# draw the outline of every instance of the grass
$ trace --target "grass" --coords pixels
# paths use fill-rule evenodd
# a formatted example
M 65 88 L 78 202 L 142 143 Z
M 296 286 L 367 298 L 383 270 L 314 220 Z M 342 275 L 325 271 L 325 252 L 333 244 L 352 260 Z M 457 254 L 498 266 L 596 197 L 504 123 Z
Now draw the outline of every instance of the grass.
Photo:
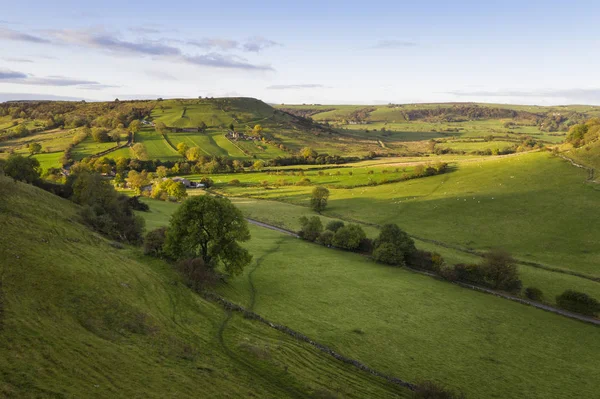
M 340 351 L 349 352 L 359 360 L 385 370 L 409 376 L 411 381 L 431 378 L 464 390 L 468 397 L 539 398 L 558 398 L 570 395 L 584 397 L 592 395 L 598 388 L 595 379 L 595 358 L 600 354 L 592 343 L 599 338 L 597 328 L 502 299 L 468 290 L 414 273 L 373 263 L 358 255 L 326 248 L 251 225 L 252 239 L 247 245 L 256 259 L 243 275 L 218 289 L 222 294 L 245 306 L 253 305 L 256 312 L 292 328 L 307 332 Z M 160 207 L 165 216 L 178 205 L 150 201 L 151 208 Z M 279 212 L 289 212 L 271 203 L 264 205 L 276 220 Z M 248 200 L 240 199 L 234 202 L 240 207 Z
M 159 159 L 165 161 L 173 161 L 182 160 L 181 155 L 167 143 L 160 134 L 152 129 L 143 129 L 135 134 L 135 143 L 142 143 L 145 147 L 147 151 L 149 159 L 154 160 Z M 113 157 L 117 155 L 113 155 Z
M 600 254 L 596 237 L 600 234 L 600 217 L 595 210 L 599 193 L 595 187 L 585 183 L 587 173 L 558 158 L 554 158 L 546 153 L 532 153 L 517 156 L 461 163 L 456 172 L 398 183 L 351 189 L 332 188 L 326 215 L 376 224 L 391 222 L 397 223 L 413 235 L 439 241 L 463 248 L 482 250 L 502 246 L 519 258 L 585 274 L 600 276 Z M 257 187 L 222 187 L 225 194 L 277 200 L 307 206 L 312 187 L 289 186 L 267 190 Z
M 0 242 L 0 371 L 0 397 L 135 397 L 162 398 L 170 396 L 185 397 L 334 397 L 409 397 L 408 392 L 342 363 L 298 341 L 265 326 L 234 315 L 230 318 L 221 307 L 205 301 L 185 287 L 170 266 L 161 261 L 143 256 L 137 248 L 116 249 L 107 241 L 78 223 L 77 207 L 71 203 L 32 187 L 0 178 L 0 229 L 3 238 Z

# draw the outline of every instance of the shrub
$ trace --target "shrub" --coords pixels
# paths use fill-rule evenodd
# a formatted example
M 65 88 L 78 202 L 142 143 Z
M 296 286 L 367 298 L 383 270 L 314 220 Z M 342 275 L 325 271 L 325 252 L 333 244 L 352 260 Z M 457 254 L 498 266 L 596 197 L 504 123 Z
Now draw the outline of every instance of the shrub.
M 387 264 L 397 266 L 405 266 L 404 255 L 400 249 L 391 243 L 380 243 L 373 251 L 373 257 L 376 261 Z
M 343 227 L 344 227 L 344 222 L 336 220 L 333 220 L 328 223 L 325 228 L 330 231 L 335 233 L 338 230 Z
M 229 185 L 234 186 L 238 186 L 240 185 L 240 181 L 237 179 L 231 179 L 233 180 L 229 181 Z
M 419 269 L 427 270 L 439 273 L 445 262 L 442 256 L 437 253 L 433 253 L 426 251 L 421 250 L 417 250 L 410 254 L 406 262 L 412 267 Z
M 414 397 L 418 399 L 464 399 L 465 396 L 461 393 L 456 393 L 450 390 L 435 382 L 429 381 L 425 381 L 418 384 L 414 392 Z
M 359 225 L 354 224 L 350 224 L 338 229 L 335 233 L 333 238 L 332 243 L 335 247 L 351 250 L 357 250 L 359 247 L 361 242 L 366 236 L 363 230 Z
M 214 184 L 213 180 L 208 177 L 203 177 L 200 179 L 200 183 L 203 184 L 206 189 L 207 189 L 213 186 Z
M 331 246 L 334 234 L 334 232 L 329 230 L 324 230 L 326 231 L 321 232 L 317 240 L 320 244 L 327 246 Z
M 372 240 L 368 238 L 362 238 L 360 242 L 358 249 L 358 253 L 359 252 L 366 254 L 371 254 L 373 251 L 373 240 Z
M 208 287 L 212 286 L 217 282 L 219 277 L 213 268 L 206 266 L 206 265 L 202 258 L 195 258 L 191 259 L 186 259 L 178 262 L 176 268 L 183 276 L 187 285 L 193 290 L 200 291 Z
M 19 155 L 11 154 L 3 165 L 4 174 L 12 178 L 16 181 L 22 181 L 26 183 L 33 183 L 39 180 L 40 176 L 40 165 L 37 159 L 28 157 L 27 158 Z
M 485 274 L 485 280 L 492 288 L 510 291 L 518 291 L 521 289 L 522 285 L 518 275 L 518 270 L 514 259 L 507 251 L 497 249 L 490 251 L 484 255 L 484 260 L 481 266 Z
M 541 301 L 543 298 L 543 294 L 541 290 L 535 287 L 527 287 L 524 292 L 526 297 L 529 299 L 536 301 Z
M 593 316 L 600 311 L 600 303 L 596 299 L 591 297 L 584 293 L 571 290 L 567 290 L 555 298 L 558 306 L 564 309 L 586 315 Z
M 310 185 L 311 182 L 310 179 L 306 178 L 303 178 L 294 184 L 297 186 L 306 186 Z
M 322 186 L 318 186 L 313 189 L 311 198 L 310 203 L 312 209 L 319 213 L 325 209 L 328 203 L 329 191 L 328 189 Z
M 305 217 L 300 217 L 301 229 L 298 233 L 300 237 L 308 241 L 315 241 L 320 234 L 323 230 L 322 222 L 318 216 L 313 216 L 309 218 Z
M 163 248 L 166 238 L 167 227 L 161 227 L 147 233 L 144 239 L 144 254 L 153 256 L 158 257 L 162 256 L 163 252 Z
M 147 212 L 149 211 L 149 207 L 146 203 L 142 202 L 139 200 L 140 196 L 132 196 L 134 197 L 130 197 L 128 201 L 130 206 L 134 210 L 140 211 Z
M 466 264 L 460 263 L 455 265 L 454 266 L 454 273 L 456 280 L 464 282 L 476 284 L 481 285 L 486 285 L 485 278 L 485 271 L 480 265 L 476 264 Z

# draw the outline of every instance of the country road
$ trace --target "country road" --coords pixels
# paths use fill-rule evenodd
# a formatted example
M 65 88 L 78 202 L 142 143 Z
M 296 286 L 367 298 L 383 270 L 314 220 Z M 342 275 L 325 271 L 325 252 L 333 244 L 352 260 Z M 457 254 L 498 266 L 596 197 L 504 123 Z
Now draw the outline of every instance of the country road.
M 563 316 L 584 322 L 596 325 L 600 325 L 600 319 L 575 313 L 538 302 L 533 301 L 490 289 L 460 282 L 452 282 L 455 284 L 465 288 L 489 294 L 540 309 Z M 249 223 L 294 237 L 299 238 L 298 234 L 292 231 L 281 228 L 262 222 L 253 219 L 245 218 Z M 434 273 L 411 268 L 409 267 L 404 267 L 408 270 L 435 278 L 441 278 Z

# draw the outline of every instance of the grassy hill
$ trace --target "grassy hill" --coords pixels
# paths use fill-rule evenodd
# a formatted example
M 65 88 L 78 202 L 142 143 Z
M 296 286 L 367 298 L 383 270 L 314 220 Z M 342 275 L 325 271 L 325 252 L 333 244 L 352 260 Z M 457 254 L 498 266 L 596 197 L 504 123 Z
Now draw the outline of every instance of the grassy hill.
M 594 379 L 596 358 L 600 353 L 592 348 L 594 340 L 600 338 L 598 328 L 492 296 L 475 292 L 405 270 L 376 264 L 359 255 L 326 248 L 262 228 L 251 226 L 252 239 L 247 245 L 256 260 L 239 279 L 218 288 L 220 293 L 281 323 L 306 331 L 334 348 L 352 353 L 356 358 L 390 372 L 398 372 L 416 381 L 427 378 L 443 381 L 452 387 L 464 390 L 468 397 L 539 398 L 585 397 L 594 394 L 598 386 Z M 152 211 L 144 214 L 152 227 L 164 226 L 177 204 L 148 200 Z M 277 203 L 270 202 L 263 205 L 273 219 L 285 220 Z M 234 202 L 239 206 L 252 200 L 240 199 Z M 288 205 L 284 213 L 295 218 Z
M 78 223 L 77 208 L 73 204 L 35 188 L 0 177 L 0 279 L 0 396 L 8 398 L 85 397 L 273 397 L 407 397 L 409 392 L 350 367 L 288 336 L 239 316 L 228 314 L 219 306 L 205 301 L 185 287 L 167 264 L 143 256 L 137 248 L 117 249 L 104 239 Z

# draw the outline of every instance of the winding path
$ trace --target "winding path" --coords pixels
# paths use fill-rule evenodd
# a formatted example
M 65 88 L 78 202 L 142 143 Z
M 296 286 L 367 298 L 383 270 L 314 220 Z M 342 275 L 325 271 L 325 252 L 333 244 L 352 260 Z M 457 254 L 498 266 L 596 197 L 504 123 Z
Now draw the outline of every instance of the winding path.
M 541 303 L 500 292 L 490 289 L 460 282 L 452 282 L 452 283 L 472 290 L 489 294 L 516 302 L 527 305 L 553 313 L 584 322 L 596 325 L 600 325 L 600 319 L 579 314 Z M 300 238 L 295 232 L 264 223 L 256 220 L 247 218 L 248 222 L 257 226 L 269 229 L 297 238 Z M 407 269 L 411 271 L 438 279 L 440 279 L 439 276 L 433 273 L 416 269 L 405 267 Z

